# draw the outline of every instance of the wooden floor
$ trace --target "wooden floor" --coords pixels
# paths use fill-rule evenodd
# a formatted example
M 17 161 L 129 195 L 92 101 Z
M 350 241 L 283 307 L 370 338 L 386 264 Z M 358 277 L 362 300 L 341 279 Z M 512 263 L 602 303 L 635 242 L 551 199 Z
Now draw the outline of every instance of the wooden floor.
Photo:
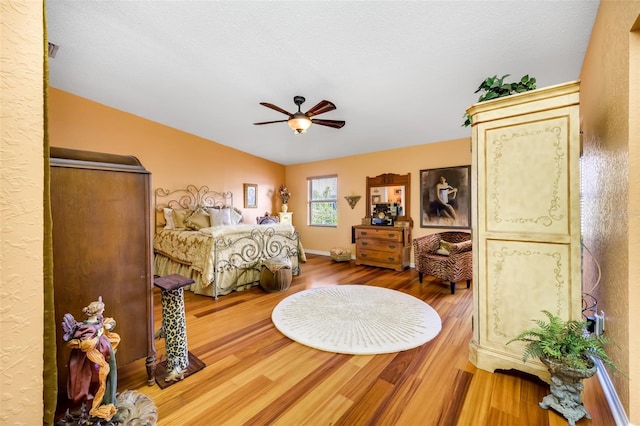
M 537 404 L 548 391 L 548 385 L 536 378 L 516 372 L 491 373 L 476 369 L 468 360 L 468 346 L 471 339 L 472 291 L 460 282 L 455 295 L 450 294 L 448 285 L 427 280 L 420 285 L 415 270 L 400 272 L 370 267 L 355 266 L 354 262 L 335 263 L 328 257 L 308 254 L 308 262 L 302 265 L 302 274 L 294 278 L 290 289 L 284 293 L 266 294 L 259 287 L 221 297 L 217 300 L 185 292 L 189 350 L 207 364 L 203 370 L 163 390 L 156 385 L 147 387 L 144 359 L 119 369 L 118 391 L 134 389 L 151 396 L 158 408 L 160 425 L 508 425 L 563 426 L 568 423 L 555 412 L 541 409 Z M 292 341 L 276 330 L 270 319 L 272 308 L 286 296 L 305 289 L 339 284 L 363 284 L 386 287 L 407 293 L 424 300 L 438 312 L 442 319 L 442 331 L 435 339 L 415 349 L 393 354 L 369 356 L 342 355 L 315 350 Z M 594 419 L 577 422 L 578 426 L 615 425 L 598 382 L 595 377 L 585 381 L 584 405 Z M 157 296 L 155 312 L 158 327 L 162 317 Z M 159 358 L 164 354 L 164 341 L 157 342 Z

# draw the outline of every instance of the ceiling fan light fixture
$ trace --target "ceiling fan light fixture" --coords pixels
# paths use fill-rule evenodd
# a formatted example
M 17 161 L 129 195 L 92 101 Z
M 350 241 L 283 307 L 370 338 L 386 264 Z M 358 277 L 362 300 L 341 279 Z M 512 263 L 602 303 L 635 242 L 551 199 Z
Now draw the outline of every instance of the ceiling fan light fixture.
M 290 118 L 287 122 L 290 128 L 293 129 L 295 134 L 301 134 L 306 133 L 307 129 L 311 126 L 312 122 L 307 116 L 301 113 L 295 113 L 292 118 Z
M 301 105 L 305 102 L 305 98 L 301 96 L 294 96 L 294 102 L 298 107 L 298 111 L 293 114 L 275 105 L 265 102 L 260 102 L 261 105 L 281 113 L 287 115 L 288 119 L 277 120 L 252 123 L 255 125 L 262 125 L 276 123 L 287 122 L 289 127 L 294 130 L 294 134 L 302 134 L 306 133 L 307 129 L 313 124 L 330 127 L 337 129 L 342 128 L 346 123 L 341 120 L 331 120 L 311 118 L 321 114 L 335 110 L 336 106 L 331 102 L 324 99 L 304 113 L 301 110 Z

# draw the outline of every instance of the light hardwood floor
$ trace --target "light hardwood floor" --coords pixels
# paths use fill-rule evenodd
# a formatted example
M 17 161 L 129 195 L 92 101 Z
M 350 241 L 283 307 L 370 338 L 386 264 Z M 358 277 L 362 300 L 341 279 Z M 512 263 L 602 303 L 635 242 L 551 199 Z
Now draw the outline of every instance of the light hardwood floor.
M 505 425 L 559 426 L 568 424 L 563 417 L 552 411 L 541 409 L 537 404 L 548 391 L 548 385 L 530 376 L 515 371 L 491 373 L 476 369 L 468 360 L 468 347 L 471 337 L 472 290 L 459 282 L 455 295 L 450 294 L 448 285 L 425 279 L 421 285 L 414 269 L 401 272 L 371 267 L 355 266 L 354 262 L 335 263 L 328 257 L 308 254 L 308 262 L 302 265 L 302 274 L 294 278 L 289 291 L 267 295 L 259 287 L 214 299 L 185 292 L 189 350 L 207 364 L 204 369 L 163 390 L 156 385 L 147 387 L 144 360 L 120 368 L 118 390 L 134 389 L 151 396 L 158 408 L 160 425 Z M 305 289 L 340 284 L 362 284 L 386 287 L 407 293 L 424 300 L 438 312 L 442 319 L 442 330 L 436 338 L 420 347 L 399 353 L 373 356 L 353 356 L 318 351 L 292 341 L 277 331 L 270 319 L 272 308 L 286 296 Z M 579 421 L 578 426 L 611 426 L 614 422 L 596 377 L 585 382 L 584 405 L 593 418 Z M 161 319 L 159 295 L 156 295 L 155 319 L 158 327 Z M 159 358 L 164 354 L 163 340 L 157 342 Z

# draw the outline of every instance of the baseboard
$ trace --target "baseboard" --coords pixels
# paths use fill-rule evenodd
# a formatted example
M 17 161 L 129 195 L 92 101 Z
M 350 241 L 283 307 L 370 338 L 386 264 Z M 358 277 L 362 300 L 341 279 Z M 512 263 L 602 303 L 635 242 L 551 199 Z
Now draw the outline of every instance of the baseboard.
M 616 426 L 634 426 L 629 422 L 624 409 L 606 369 L 605 369 L 601 360 L 595 359 L 597 366 L 597 377 L 615 421 Z
M 330 252 L 326 251 L 321 251 L 317 250 L 307 249 L 306 248 L 304 249 L 305 253 L 313 254 L 317 255 L 330 256 Z
M 305 249 L 305 253 L 313 254 L 317 255 L 330 256 L 330 252 L 324 251 L 315 250 L 311 249 Z M 415 268 L 415 264 L 413 262 L 408 266 L 411 268 Z M 355 254 L 352 254 L 352 260 L 355 259 Z
M 326 256 L 330 257 L 331 255 L 331 253 L 326 251 L 322 251 L 309 249 L 305 249 L 305 253 L 313 254 L 318 255 Z M 355 259 L 355 255 L 353 254 L 352 253 L 351 259 L 353 260 Z

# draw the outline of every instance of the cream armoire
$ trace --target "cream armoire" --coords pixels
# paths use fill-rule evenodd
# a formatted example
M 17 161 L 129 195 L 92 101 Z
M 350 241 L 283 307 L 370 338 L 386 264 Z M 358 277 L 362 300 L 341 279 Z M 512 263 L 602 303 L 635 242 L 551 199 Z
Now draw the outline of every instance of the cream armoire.
M 545 319 L 542 309 L 567 319 L 581 319 L 580 185 L 579 178 L 580 139 L 579 118 L 579 82 L 571 82 L 472 105 L 467 111 L 472 117 L 472 232 L 474 244 L 473 256 L 473 337 L 470 347 L 470 361 L 479 368 L 489 371 L 515 369 L 533 374 L 548 382 L 549 376 L 545 366 L 535 359 L 522 363 L 523 343 L 506 343 L 525 329 L 535 326 L 532 319 Z

